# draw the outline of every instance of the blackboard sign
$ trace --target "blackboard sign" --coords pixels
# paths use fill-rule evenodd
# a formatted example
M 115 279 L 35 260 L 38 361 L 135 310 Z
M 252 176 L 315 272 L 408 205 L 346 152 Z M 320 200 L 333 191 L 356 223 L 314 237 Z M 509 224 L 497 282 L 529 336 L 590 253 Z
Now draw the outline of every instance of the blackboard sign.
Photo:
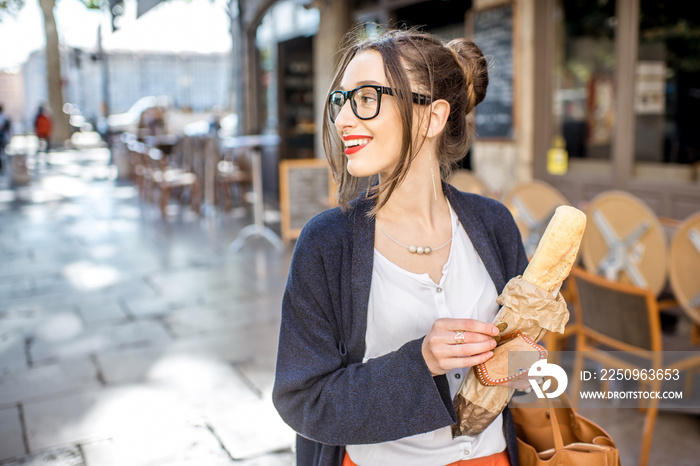
M 327 162 L 323 159 L 297 159 L 293 160 L 285 160 L 280 163 L 280 192 L 281 226 L 282 240 L 286 242 L 297 238 L 306 223 L 317 214 L 333 206 L 335 188 Z
M 513 130 L 513 11 L 512 4 L 477 12 L 474 17 L 474 41 L 479 46 L 483 53 L 492 64 L 489 68 L 489 84 L 485 99 L 476 108 L 475 115 L 477 138 L 513 138 Z

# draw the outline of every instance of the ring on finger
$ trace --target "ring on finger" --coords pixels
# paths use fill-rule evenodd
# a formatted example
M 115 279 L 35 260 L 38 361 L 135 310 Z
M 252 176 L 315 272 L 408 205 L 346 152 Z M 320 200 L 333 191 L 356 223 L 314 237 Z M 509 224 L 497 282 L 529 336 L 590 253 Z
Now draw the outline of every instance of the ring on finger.
M 456 344 L 460 344 L 464 343 L 465 339 L 465 335 L 464 335 L 463 331 L 455 331 L 455 335 L 454 337 Z

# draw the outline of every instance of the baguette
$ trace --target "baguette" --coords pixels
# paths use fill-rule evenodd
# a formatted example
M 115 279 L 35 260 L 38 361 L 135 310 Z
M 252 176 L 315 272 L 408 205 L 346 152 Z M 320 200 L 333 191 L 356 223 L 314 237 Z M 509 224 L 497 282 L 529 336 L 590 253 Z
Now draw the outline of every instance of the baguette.
M 523 279 L 549 292 L 556 292 L 564 280 L 569 274 L 574 263 L 581 243 L 586 224 L 586 215 L 574 207 L 563 205 L 557 208 L 545 231 L 529 264 L 523 274 Z
M 562 333 L 569 317 L 565 302 L 558 291 L 573 266 L 585 230 L 586 218 L 584 213 L 570 206 L 559 206 L 549 223 L 522 277 L 511 278 L 497 301 L 502 306 L 494 321 L 502 332 L 509 333 L 517 330 L 537 342 L 549 331 Z M 514 393 L 514 388 L 503 385 L 485 386 L 478 381 L 476 370 L 468 373 L 454 399 L 458 422 L 452 428 L 453 438 L 462 435 L 475 436 L 484 431 L 503 410 Z M 551 294 L 557 294 L 556 300 Z

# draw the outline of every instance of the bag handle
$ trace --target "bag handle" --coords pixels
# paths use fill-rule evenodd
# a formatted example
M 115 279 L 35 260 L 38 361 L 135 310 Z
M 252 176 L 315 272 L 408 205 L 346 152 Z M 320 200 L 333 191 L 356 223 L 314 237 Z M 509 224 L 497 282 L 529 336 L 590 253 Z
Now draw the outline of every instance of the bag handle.
M 564 444 L 560 426 L 558 422 L 554 406 L 550 398 L 545 395 L 547 400 L 549 416 L 552 427 L 553 436 L 554 438 L 555 452 L 561 451 L 564 447 Z

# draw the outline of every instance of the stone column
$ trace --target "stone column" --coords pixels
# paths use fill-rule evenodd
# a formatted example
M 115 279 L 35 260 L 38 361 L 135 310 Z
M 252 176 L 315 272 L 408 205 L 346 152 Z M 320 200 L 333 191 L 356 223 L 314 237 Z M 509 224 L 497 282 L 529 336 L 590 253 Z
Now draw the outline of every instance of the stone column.
M 339 58 L 338 51 L 344 36 L 349 28 L 351 23 L 348 2 L 341 0 L 316 0 L 313 5 L 319 9 L 320 15 L 319 29 L 313 40 L 314 86 L 314 101 L 315 123 L 316 130 L 314 148 L 315 158 L 324 158 L 322 139 L 323 117 L 323 112 L 335 68 Z

